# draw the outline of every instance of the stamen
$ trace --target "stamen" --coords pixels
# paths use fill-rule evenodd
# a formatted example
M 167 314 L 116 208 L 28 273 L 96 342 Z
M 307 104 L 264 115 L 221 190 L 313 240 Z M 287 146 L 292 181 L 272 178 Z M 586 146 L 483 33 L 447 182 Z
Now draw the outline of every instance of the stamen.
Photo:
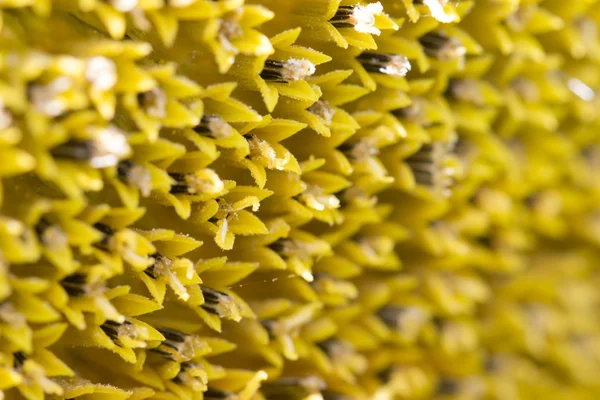
M 193 174 L 181 173 L 172 173 L 168 174 L 177 182 L 171 186 L 170 194 L 187 194 L 191 195 L 198 194 L 217 194 L 224 190 L 224 184 L 223 182 L 214 170 L 208 168 L 197 171 Z
M 335 195 L 331 194 L 326 194 L 321 187 L 314 185 L 310 185 L 303 193 L 298 196 L 298 199 L 308 207 L 319 211 L 335 209 L 340 207 L 340 201 Z
M 500 371 L 502 368 L 502 360 L 496 355 L 491 355 L 486 358 L 484 365 L 484 370 L 488 373 L 494 373 Z
M 524 30 L 527 23 L 534 16 L 535 12 L 535 6 L 532 4 L 524 4 L 518 7 L 514 13 L 508 16 L 505 20 L 506 25 L 511 29 L 516 32 L 520 32 Z
M 21 369 L 24 363 L 27 359 L 26 355 L 22 352 L 18 351 L 18 352 L 13 353 L 13 367 L 16 371 L 17 370 Z
M 35 389 L 35 390 L 45 394 L 52 395 L 49 397 L 62 397 L 63 393 L 62 387 L 52 380 L 47 377 L 45 368 L 32 359 L 28 361 L 26 358 L 22 363 L 19 371 L 23 379 L 23 384 Z M 26 362 L 27 366 L 23 366 Z
M 92 295 L 96 293 L 101 293 L 103 286 L 101 282 L 95 283 L 88 283 L 86 274 L 77 273 L 68 276 L 61 280 L 60 283 L 61 285 L 69 295 L 74 297 L 88 295 Z
M 276 381 L 270 382 L 264 382 L 261 387 L 261 391 L 268 400 L 277 400 L 286 399 L 293 400 L 297 399 L 299 400 L 318 393 L 326 388 L 325 382 L 321 379 L 315 376 L 309 376 L 305 377 L 289 377 L 281 378 Z
M 38 236 L 42 243 L 49 248 L 56 248 L 61 247 L 67 244 L 68 240 L 66 235 L 58 225 L 54 225 L 50 224 L 47 220 L 41 219 L 35 227 L 36 232 Z
M 318 347 L 329 356 L 332 358 L 343 358 L 343 356 L 349 353 L 353 353 L 355 348 L 347 342 L 334 338 L 330 338 L 316 344 Z
M 264 67 L 259 76 L 266 81 L 272 82 L 287 83 L 297 81 L 305 78 L 314 74 L 315 70 L 315 65 L 308 60 L 291 58 L 286 61 L 273 60 L 269 59 L 265 61 Z
M 411 65 L 407 57 L 397 54 L 369 51 L 365 51 L 358 56 L 357 59 L 365 69 L 367 71 L 373 73 L 377 73 L 401 77 L 404 77 L 411 69 Z
M 174 330 L 164 328 L 158 329 L 158 330 L 165 338 L 158 347 L 152 349 L 149 351 L 159 354 L 167 359 L 181 363 L 192 359 L 195 355 L 195 350 L 202 347 L 202 343 L 199 337 L 195 335 L 190 335 Z
M 268 141 L 260 139 L 253 135 L 247 139 L 249 145 L 250 151 L 247 157 L 254 161 L 261 163 L 264 166 L 270 169 L 274 169 L 283 170 L 287 160 L 279 160 L 275 151 Z
M 574 25 L 580 32 L 583 39 L 592 39 L 598 37 L 598 27 L 595 20 L 585 15 L 583 15 L 578 17 L 573 20 Z
M 451 395 L 449 396 L 455 395 L 459 393 L 460 389 L 458 382 L 455 380 L 447 378 L 442 378 L 438 383 L 437 393 L 441 395 Z
M 296 261 L 289 264 L 289 266 L 293 272 L 308 282 L 312 282 L 314 279 L 310 266 L 314 260 L 319 258 L 329 251 L 328 246 L 320 242 L 306 241 L 295 238 L 288 238 L 284 239 L 280 239 L 275 242 L 270 244 L 268 247 L 277 253 L 283 260 L 288 260 L 294 257 Z M 299 260 L 304 262 L 297 262 Z
M 396 306 L 390 305 L 382 307 L 377 313 L 378 317 L 390 328 L 403 335 L 414 340 L 427 322 L 427 317 L 425 313 L 416 307 L 412 306 Z
M 426 6 L 430 11 L 433 17 L 440 22 L 445 23 L 450 23 L 454 21 L 455 17 L 446 13 L 443 7 L 447 4 L 447 0 L 414 0 L 413 3 L 416 4 L 422 4 Z
M 483 96 L 477 85 L 477 81 L 473 79 L 462 79 L 458 80 L 454 79 L 449 81 L 447 91 L 448 96 L 457 100 L 472 103 L 476 105 L 483 105 L 484 101 Z
M 338 365 L 342 365 L 355 373 L 359 374 L 364 372 L 368 366 L 368 362 L 366 357 L 356 352 L 354 346 L 347 341 L 331 338 L 316 344 L 329 356 L 333 363 Z
M 187 7 L 195 2 L 197 0 L 167 0 L 167 4 L 171 7 L 176 8 L 182 8 Z
M 600 147 L 590 145 L 590 146 L 585 147 L 580 150 L 580 154 L 584 159 L 591 169 L 594 170 L 600 169 Z
M 237 398 L 237 396 L 235 393 L 221 390 L 209 387 L 203 394 L 203 399 L 206 400 L 233 400 Z
M 361 249 L 370 257 L 375 258 L 384 257 L 392 253 L 395 246 L 395 242 L 391 238 L 383 236 L 361 236 L 357 238 L 357 242 Z
M 205 303 L 201 307 L 206 311 L 224 319 L 229 319 L 237 322 L 241 320 L 241 311 L 239 306 L 233 297 L 225 293 L 205 287 L 201 287 L 202 295 L 203 293 Z
M 203 134 L 209 134 L 213 137 L 217 139 L 225 139 L 231 137 L 233 133 L 231 126 L 224 121 L 220 116 L 216 115 L 204 115 L 200 122 L 197 126 L 193 128 L 196 133 Z
M 200 392 L 206 389 L 206 384 L 208 381 L 207 374 L 202 365 L 189 362 L 181 363 L 179 372 L 175 378 L 173 378 L 173 382 L 186 386 L 190 388 L 195 392 Z
M 28 88 L 28 96 L 31 102 L 38 111 L 50 117 L 56 117 L 64 113 L 67 109 L 67 103 L 59 97 L 70 89 L 73 85 L 73 81 L 70 77 L 62 76 L 55 79 L 46 85 L 36 84 L 30 85 Z
M 314 281 L 310 284 L 317 293 L 333 294 L 348 299 L 355 299 L 358 295 L 358 289 L 350 282 L 337 279 L 325 273 L 314 273 Z
M 314 308 L 308 308 L 304 307 L 291 315 L 283 317 L 278 320 L 263 320 L 261 323 L 268 333 L 270 338 L 276 340 L 281 348 L 283 354 L 287 359 L 294 360 L 298 359 L 298 356 L 292 335 L 296 334 L 301 327 L 309 322 L 314 315 Z
M 243 30 L 241 26 L 237 21 L 230 19 L 222 19 L 220 22 L 218 37 L 221 44 L 224 49 L 236 55 L 239 51 L 231 42 L 231 40 L 241 37 L 243 34 Z
M 138 29 L 144 32 L 148 32 L 152 28 L 152 24 L 146 16 L 143 10 L 139 8 L 135 8 L 128 12 L 132 20 L 134 26 Z
M 442 377 L 438 383 L 438 394 L 443 395 L 457 396 L 462 398 L 475 399 L 483 399 L 485 392 L 485 385 L 479 377 L 470 377 L 458 379 L 454 378 Z
M 586 49 L 592 49 L 598 44 L 599 30 L 595 20 L 589 16 L 583 15 L 573 20 L 574 27 L 578 30 L 580 38 Z M 582 51 L 578 51 L 577 54 L 574 54 L 575 58 L 580 58 L 586 54 Z
M 127 184 L 138 188 L 143 196 L 145 197 L 149 196 L 152 189 L 152 180 L 150 172 L 142 166 L 137 164 L 130 160 L 124 160 L 118 163 L 117 169 L 118 175 L 121 180 Z
M 268 320 L 263 320 L 262 319 L 261 324 L 268 334 L 271 339 L 275 338 L 276 336 L 279 332 L 280 328 L 279 329 L 280 325 L 277 321 L 270 319 L 266 319 Z
M 9 110 L 5 107 L 3 100 L 0 97 L 0 130 L 8 128 L 12 123 L 13 120 L 12 115 Z
M 166 115 L 167 97 L 164 91 L 159 88 L 155 88 L 143 93 L 139 93 L 137 97 L 139 105 L 145 110 L 147 114 L 155 118 L 164 118 Z
M 411 121 L 416 122 L 424 118 L 426 111 L 424 105 L 424 101 L 420 98 L 413 98 L 412 103 L 408 106 L 391 111 L 393 115 L 399 118 L 403 118 Z
M 325 123 L 328 127 L 331 124 L 333 116 L 335 115 L 336 111 L 334 107 L 330 105 L 330 103 L 324 100 L 318 100 L 306 110 L 321 118 Z
M 377 35 L 381 33 L 379 29 L 375 27 L 375 16 L 379 15 L 383 13 L 383 6 L 378 2 L 376 3 L 372 3 L 365 6 L 361 5 L 343 5 L 339 7 L 336 13 L 329 21 L 335 28 L 354 28 L 357 32 L 366 33 Z
M 426 54 L 441 61 L 448 61 L 463 58 L 466 53 L 466 49 L 460 40 L 442 33 L 434 32 L 430 32 L 419 38 L 420 45 L 422 45 Z
M 132 348 L 145 348 L 147 345 L 146 341 L 141 338 L 148 335 L 148 332 L 146 328 L 137 326 L 126 320 L 121 323 L 108 320 L 100 326 L 100 329 L 117 344 L 121 347 Z
M 330 391 L 323 391 L 322 396 L 323 400 L 351 400 L 351 397 L 347 395 Z
M 531 103 L 539 101 L 541 96 L 540 91 L 538 87 L 535 83 L 528 79 L 524 77 L 516 77 L 511 84 L 511 86 L 524 101 Z
M 357 207 L 366 207 L 364 208 L 374 207 L 377 203 L 377 197 L 373 196 L 370 196 L 360 189 L 355 186 L 342 191 L 343 192 L 340 198 L 341 204 L 345 206 L 350 205 Z
M 346 142 L 339 146 L 338 145 L 338 150 L 342 151 L 346 156 L 352 160 L 360 160 L 374 156 L 379 155 L 379 149 L 374 145 L 373 140 L 368 138 L 364 138 L 356 142 Z
M 284 260 L 294 256 L 301 260 L 309 261 L 315 256 L 317 256 L 322 252 L 318 244 L 313 244 L 294 239 L 280 239 L 275 242 L 270 244 L 268 247 L 280 255 Z M 301 268 L 297 266 L 294 271 L 306 281 L 311 282 L 314 280 L 312 273 L 308 268 Z
M 409 157 L 405 161 L 411 169 L 417 184 L 428 187 L 435 190 L 441 190 L 444 194 L 449 195 L 449 190 L 453 183 L 451 172 L 444 168 L 443 164 L 447 156 L 448 149 L 448 145 L 439 142 L 432 144 L 426 144 L 421 147 L 418 152 Z
M 121 324 L 118 323 L 113 321 L 106 321 L 104 324 L 100 325 L 100 329 L 108 336 L 114 341 L 118 341 L 118 329 L 120 328 Z M 125 320 L 124 324 L 130 324 L 130 322 L 126 321 Z
M 103 250 L 110 250 L 111 240 L 116 231 L 109 226 L 101 223 L 94 224 L 94 228 L 102 232 L 104 236 L 99 242 L 95 243 L 95 247 L 99 248 Z
M 101 56 L 97 56 L 89 59 L 86 66 L 85 75 L 86 80 L 90 83 L 95 90 L 102 91 L 106 91 L 112 89 L 118 81 L 116 64 L 110 59 Z M 121 0 L 126 1 L 128 0 Z
M 67 292 L 71 296 L 78 296 L 85 295 L 87 292 L 85 288 L 87 283 L 87 277 L 82 274 L 74 274 L 69 276 L 68 276 L 61 281 L 61 285 Z
M 187 301 L 190 297 L 185 287 L 178 278 L 176 274 L 172 269 L 173 264 L 173 260 L 158 253 L 154 253 L 152 257 L 154 261 L 152 265 L 147 268 L 144 272 L 146 275 L 153 279 L 163 279 L 172 289 L 181 300 Z
M 8 302 L 2 302 L 0 305 L 0 320 L 8 324 L 15 329 L 19 329 L 25 327 L 27 324 L 27 320 L 25 316 L 16 310 L 13 304 Z
M 133 10 L 138 4 L 138 0 L 110 0 L 110 4 L 117 10 L 121 12 L 129 12 Z
M 51 152 L 54 157 L 61 158 L 79 160 L 88 162 L 93 168 L 104 168 L 117 165 L 120 159 L 125 157 L 130 153 L 131 149 L 123 132 L 113 126 L 109 126 L 102 129 L 95 139 L 85 140 L 73 139 L 52 149 Z
M 268 245 L 269 248 L 279 254 L 280 256 L 287 257 L 292 256 L 295 251 L 295 247 L 292 239 L 278 239 L 278 240 Z
M 494 237 L 485 235 L 487 236 L 480 236 L 475 238 L 475 242 L 487 249 L 494 249 L 498 246 L 496 246 L 496 242 L 497 242 Z

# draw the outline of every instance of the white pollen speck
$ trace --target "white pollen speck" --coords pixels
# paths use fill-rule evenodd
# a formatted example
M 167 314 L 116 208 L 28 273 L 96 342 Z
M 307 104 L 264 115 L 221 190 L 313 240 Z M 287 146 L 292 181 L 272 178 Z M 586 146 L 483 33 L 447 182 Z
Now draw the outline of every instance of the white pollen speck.
M 433 17 L 438 21 L 444 23 L 450 23 L 456 20 L 454 15 L 447 14 L 444 8 L 445 1 L 439 0 L 423 0 L 423 4 L 428 7 Z
M 12 122 L 12 116 L 8 109 L 5 108 L 2 98 L 0 98 L 0 130 L 6 128 L 10 126 Z
M 385 74 L 392 75 L 402 77 L 406 76 L 406 75 L 411 69 L 411 64 L 407 57 L 400 55 L 394 55 L 387 66 L 380 71 Z
M 567 86 L 570 91 L 583 100 L 588 102 L 594 100 L 595 96 L 594 90 L 580 80 L 575 78 L 570 78 L 567 82 Z
M 365 6 L 359 5 L 356 6 L 352 15 L 352 22 L 356 31 L 363 33 L 367 33 L 377 35 L 381 33 L 379 29 L 375 27 L 375 16 L 383 13 L 383 7 L 380 2 L 372 3 Z
M 111 0 L 111 5 L 117 10 L 123 12 L 128 12 L 132 10 L 137 6 L 138 2 L 137 0 Z
M 181 8 L 186 7 L 194 3 L 196 1 L 194 0 L 171 0 L 168 2 L 169 6 L 176 8 Z
M 96 140 L 96 150 L 97 154 L 90 160 L 92 167 L 97 168 L 104 168 L 116 165 L 118 161 L 128 155 L 132 151 L 123 132 L 114 126 L 109 126 L 102 130 Z
M 113 61 L 105 57 L 97 56 L 89 59 L 87 63 L 85 74 L 85 78 L 91 84 L 94 89 L 101 91 L 111 90 L 117 82 L 117 73 L 116 66 Z
M 46 85 L 34 85 L 31 89 L 31 101 L 38 110 L 46 115 L 54 117 L 59 115 L 66 110 L 66 103 L 59 96 L 67 91 L 71 88 L 73 83 L 72 79 L 66 76 L 61 76 Z
M 314 74 L 316 69 L 314 64 L 308 60 L 304 59 L 299 59 L 291 58 L 284 64 L 282 72 L 282 76 L 286 81 L 291 82 L 301 80 L 305 78 Z

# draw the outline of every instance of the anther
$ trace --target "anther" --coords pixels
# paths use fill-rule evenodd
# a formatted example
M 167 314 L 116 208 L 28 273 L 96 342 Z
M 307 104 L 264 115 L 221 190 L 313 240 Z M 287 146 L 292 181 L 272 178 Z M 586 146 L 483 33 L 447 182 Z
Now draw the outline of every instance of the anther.
M 54 225 L 45 219 L 43 218 L 35 225 L 35 230 L 38 237 L 43 244 L 49 248 L 55 248 L 64 246 L 68 241 L 66 234 L 62 230 L 58 225 Z
M 158 347 L 156 347 L 150 350 L 151 351 L 173 361 L 180 362 L 190 361 L 195 355 L 195 350 L 202 346 L 200 339 L 194 335 L 190 335 L 174 330 L 165 328 L 157 329 L 165 338 Z
M 466 49 L 460 40 L 442 33 L 434 32 L 429 32 L 419 38 L 419 41 L 427 55 L 433 58 L 435 58 L 441 61 L 447 61 L 462 58 L 466 53 Z
M 155 88 L 145 92 L 137 94 L 138 103 L 145 111 L 149 115 L 155 118 L 164 118 L 166 115 L 167 97 L 164 91 L 159 88 Z
M 204 115 L 200 122 L 197 126 L 193 128 L 194 131 L 202 135 L 211 136 L 217 139 L 225 139 L 230 137 L 233 133 L 231 126 L 224 121 L 220 116 L 216 115 Z
M 272 60 L 270 59 L 266 60 L 263 69 L 260 74 L 261 78 L 266 81 L 284 83 L 294 82 L 305 78 L 315 73 L 315 66 L 310 60 L 290 58 L 286 61 Z
M 94 228 L 102 232 L 105 236 L 99 242 L 95 243 L 95 247 L 105 250 L 108 250 L 110 246 L 110 242 L 112 237 L 117 231 L 107 225 L 99 223 L 94 224 Z
M 272 400 L 288 399 L 292 400 L 297 399 L 304 399 L 311 395 L 317 394 L 326 388 L 325 382 L 315 376 L 308 376 L 306 377 L 285 377 L 272 382 L 264 382 L 261 388 L 261 390 L 267 399 Z
M 377 313 L 378 317 L 390 328 L 410 338 L 416 338 L 416 337 L 427 322 L 427 317 L 425 313 L 416 307 L 410 306 L 398 306 L 388 305 L 380 309 Z
M 131 150 L 126 138 L 122 131 L 113 126 L 109 126 L 102 129 L 96 138 L 87 140 L 73 139 L 52 149 L 51 153 L 54 157 L 59 158 L 78 160 L 88 162 L 93 168 L 104 168 L 117 165 L 120 159 L 129 154 Z
M 27 359 L 26 355 L 22 352 L 18 351 L 18 352 L 13 353 L 13 368 L 16 370 L 21 369 L 23 365 Z
M 343 5 L 339 7 L 336 13 L 329 21 L 335 28 L 352 28 L 361 33 L 368 33 L 378 35 L 381 33 L 379 29 L 375 27 L 375 16 L 380 15 L 383 11 L 383 6 L 378 2 L 365 5 Z
M 405 119 L 411 121 L 416 122 L 424 118 L 425 114 L 425 109 L 423 100 L 419 98 L 413 98 L 411 104 L 405 107 L 393 110 L 391 113 L 396 117 Z
M 112 89 L 117 82 L 117 69 L 115 64 L 112 60 L 102 56 L 91 57 L 87 62 L 85 72 L 85 78 L 91 84 L 94 89 L 101 91 L 106 91 Z
M 171 186 L 170 194 L 187 194 L 191 195 L 200 194 L 219 194 L 224 188 L 224 183 L 214 170 L 206 168 L 195 172 L 196 173 L 169 173 L 170 177 L 175 180 L 175 184 Z
M 209 387 L 203 394 L 203 399 L 206 400 L 233 400 L 237 397 L 235 393 L 227 391 L 225 391 Z
M 174 271 L 173 272 L 174 261 L 169 258 L 164 256 L 159 253 L 155 253 L 151 256 L 152 260 L 152 264 L 143 271 L 145 275 L 153 279 L 163 279 L 181 300 L 187 301 L 190 296 L 186 288 L 179 279 Z
M 455 17 L 446 13 L 443 7 L 447 4 L 448 0 L 413 0 L 413 4 L 425 5 L 429 10 L 434 18 L 440 22 L 445 23 L 449 23 L 454 21 Z
M 195 392 L 200 392 L 206 389 L 207 378 L 207 374 L 202 365 L 189 362 L 185 362 L 180 364 L 180 370 L 176 377 L 172 379 L 174 382 L 186 386 L 190 388 Z
M 5 107 L 3 100 L 0 97 L 0 130 L 8 128 L 12 123 L 13 121 L 12 115 L 9 110 Z
M 390 75 L 400 77 L 404 77 L 411 69 L 411 65 L 407 57 L 397 54 L 369 51 L 365 51 L 358 56 L 357 59 L 365 69 L 367 72 Z
M 70 296 L 82 296 L 88 294 L 89 288 L 86 275 L 77 273 L 66 277 L 60 281 L 61 286 L 63 287 Z
M 117 166 L 118 177 L 125 183 L 131 186 L 136 187 L 139 189 L 143 196 L 149 196 L 152 189 L 152 180 L 150 172 L 144 167 L 130 160 L 122 160 Z
M 354 160 L 361 160 L 370 157 L 375 156 L 379 154 L 379 149 L 374 145 L 373 141 L 368 138 L 365 138 L 358 141 L 350 142 L 346 142 L 338 146 L 338 150 L 344 153 L 349 159 Z
M 319 117 L 324 121 L 326 125 L 330 125 L 334 116 L 336 111 L 334 107 L 330 105 L 330 103 L 324 100 L 318 100 L 306 110 Z
M 449 81 L 448 86 L 446 93 L 449 97 L 459 101 L 468 102 L 472 103 L 476 105 L 483 105 L 484 101 L 483 95 L 480 90 L 477 84 L 477 81 L 473 79 L 454 79 Z
M 237 321 L 241 320 L 240 308 L 233 297 L 225 293 L 205 287 L 201 287 L 201 290 L 204 297 L 204 304 L 201 305 L 202 309 L 221 318 Z

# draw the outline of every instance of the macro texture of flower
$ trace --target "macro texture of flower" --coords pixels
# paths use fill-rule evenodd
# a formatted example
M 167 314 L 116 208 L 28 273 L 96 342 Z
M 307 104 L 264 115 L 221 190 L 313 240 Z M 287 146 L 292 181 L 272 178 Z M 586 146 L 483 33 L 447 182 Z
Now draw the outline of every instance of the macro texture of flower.
M 0 400 L 600 400 L 600 96 L 600 0 L 0 0 Z

